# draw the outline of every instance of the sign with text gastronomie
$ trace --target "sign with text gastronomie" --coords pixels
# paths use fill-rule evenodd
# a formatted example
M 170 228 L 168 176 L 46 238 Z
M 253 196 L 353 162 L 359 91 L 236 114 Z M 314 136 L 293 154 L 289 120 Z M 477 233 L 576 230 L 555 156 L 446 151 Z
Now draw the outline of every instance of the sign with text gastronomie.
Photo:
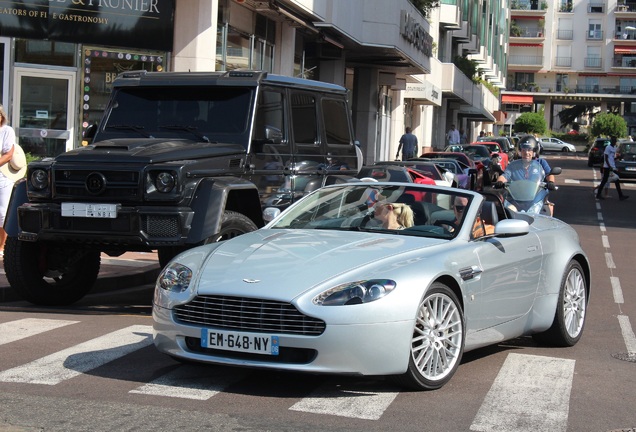
M 0 0 L 0 36 L 17 37 L 31 39 L 46 39 L 56 41 L 170 51 L 173 46 L 173 35 L 175 0 Z

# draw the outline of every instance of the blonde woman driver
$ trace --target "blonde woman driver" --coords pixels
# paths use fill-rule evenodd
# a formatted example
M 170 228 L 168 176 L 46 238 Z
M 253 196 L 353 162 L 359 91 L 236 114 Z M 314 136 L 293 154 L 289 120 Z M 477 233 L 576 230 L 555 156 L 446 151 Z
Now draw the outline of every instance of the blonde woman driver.
M 7 124 L 8 118 L 4 107 L 0 104 L 0 148 L 1 152 L 0 159 L 0 166 L 9 164 L 14 154 L 14 146 L 16 142 L 15 132 L 12 127 Z M 4 247 L 7 235 L 3 227 L 9 201 L 12 192 L 14 181 L 5 175 L 0 170 L 0 255 L 4 255 Z
M 414 214 L 409 205 L 401 203 L 391 203 L 384 201 L 376 204 L 375 207 L 374 218 L 381 222 L 383 228 L 388 229 L 402 229 L 412 227 L 414 223 Z

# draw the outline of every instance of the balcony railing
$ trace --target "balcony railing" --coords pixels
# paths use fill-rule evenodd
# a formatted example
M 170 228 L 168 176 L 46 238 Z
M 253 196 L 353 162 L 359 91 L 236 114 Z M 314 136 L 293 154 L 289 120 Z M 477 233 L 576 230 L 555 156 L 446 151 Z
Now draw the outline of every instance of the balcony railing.
M 512 27 L 510 33 L 510 37 L 526 37 L 524 38 L 533 37 L 531 38 L 538 37 L 544 37 L 544 27 Z
M 536 66 L 541 66 L 543 63 L 543 56 L 521 55 L 510 55 L 508 60 L 509 64 L 513 65 Z
M 559 29 L 558 31 L 557 29 L 557 39 L 562 40 L 573 40 L 573 30 L 563 30 Z
M 584 59 L 584 66 L 587 68 L 591 68 L 598 69 L 602 68 L 602 58 L 598 57 L 588 57 Z
M 573 87 L 569 87 L 561 85 L 549 86 L 551 85 L 536 85 L 533 83 L 522 83 L 514 86 L 514 91 L 523 92 L 535 92 L 563 94 L 590 93 L 595 94 L 636 94 L 636 87 L 630 86 L 620 86 L 599 84 L 597 85 L 578 85 Z
M 602 40 L 603 38 L 603 33 L 605 33 L 601 30 L 588 30 L 586 36 L 587 40 Z
M 555 60 L 555 66 L 560 67 L 571 67 L 572 63 L 572 57 L 556 57 Z
M 630 68 L 632 68 L 636 69 L 636 56 L 632 55 L 616 55 L 613 59 L 613 67 Z
M 547 1 L 529 0 L 512 0 L 510 3 L 510 10 L 547 10 L 548 6 Z

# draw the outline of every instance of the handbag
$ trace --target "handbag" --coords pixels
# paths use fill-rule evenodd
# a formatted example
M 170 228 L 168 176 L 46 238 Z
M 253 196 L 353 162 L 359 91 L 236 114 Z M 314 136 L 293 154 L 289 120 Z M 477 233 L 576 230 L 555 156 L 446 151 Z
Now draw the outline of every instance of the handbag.
M 609 176 L 608 179 L 608 183 L 612 183 L 618 181 L 620 178 L 618 174 L 612 171 Z

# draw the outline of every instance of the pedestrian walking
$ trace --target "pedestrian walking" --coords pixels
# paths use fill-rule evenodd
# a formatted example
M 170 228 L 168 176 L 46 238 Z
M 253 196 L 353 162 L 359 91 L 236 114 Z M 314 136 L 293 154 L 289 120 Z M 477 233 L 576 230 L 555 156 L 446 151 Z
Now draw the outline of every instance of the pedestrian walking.
M 617 137 L 613 136 L 610 139 L 610 145 L 606 146 L 604 153 L 603 172 L 603 177 L 596 194 L 596 199 L 601 200 L 605 199 L 602 194 L 603 189 L 606 183 L 608 183 L 609 179 L 611 173 L 617 173 L 615 162 L 616 155 Z M 614 182 L 620 200 L 622 201 L 628 198 L 628 196 L 623 194 L 620 185 L 620 178 L 617 178 Z
M 449 145 L 455 145 L 460 144 L 460 134 L 455 125 L 453 124 L 447 134 L 447 140 Z
M 402 150 L 402 160 L 405 161 L 416 157 L 416 154 L 418 146 L 418 141 L 416 136 L 412 133 L 412 129 L 409 127 L 405 127 L 405 132 L 400 139 L 396 155 L 396 159 L 399 158 L 400 150 Z

